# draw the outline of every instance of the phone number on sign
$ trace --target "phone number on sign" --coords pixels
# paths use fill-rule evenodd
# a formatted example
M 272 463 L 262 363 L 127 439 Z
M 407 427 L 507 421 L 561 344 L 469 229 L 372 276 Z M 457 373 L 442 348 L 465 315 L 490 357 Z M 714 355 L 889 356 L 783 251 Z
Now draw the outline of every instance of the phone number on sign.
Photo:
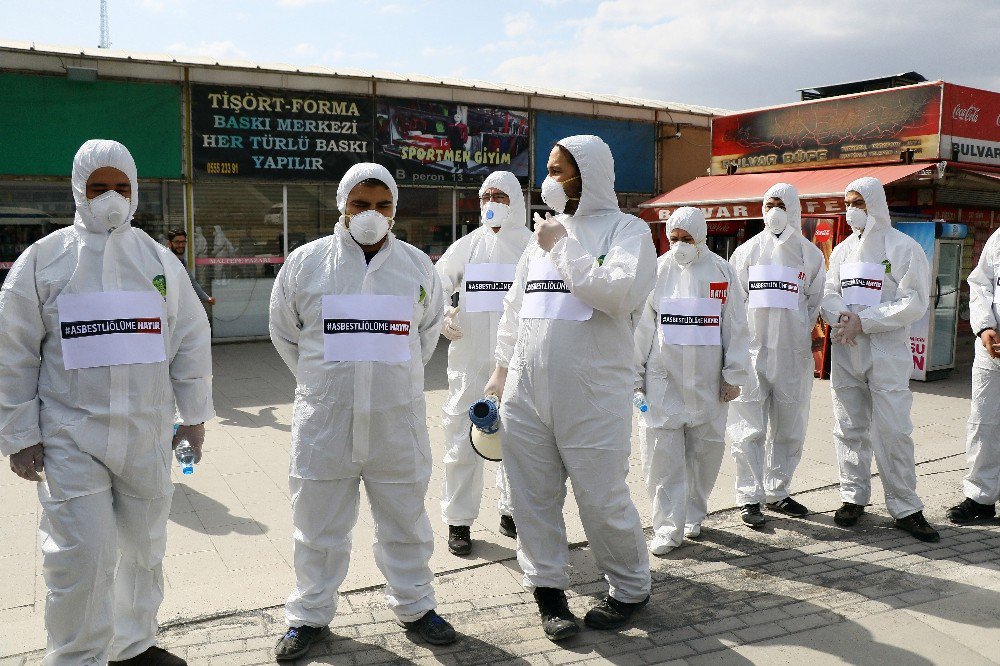
M 206 172 L 210 174 L 216 174 L 231 175 L 239 173 L 239 164 L 232 162 L 210 162 L 206 164 Z

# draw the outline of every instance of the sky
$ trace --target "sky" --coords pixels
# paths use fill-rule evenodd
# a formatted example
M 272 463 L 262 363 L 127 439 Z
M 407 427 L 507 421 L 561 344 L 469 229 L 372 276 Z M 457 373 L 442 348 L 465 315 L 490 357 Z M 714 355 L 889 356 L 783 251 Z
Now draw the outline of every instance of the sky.
M 563 88 L 585 92 L 626 95 L 736 110 L 797 101 L 800 88 L 916 71 L 927 78 L 1000 91 L 997 29 L 1000 25 L 1000 0 L 508 0 L 504 2 L 432 0 L 109 0 L 112 48 L 176 55 L 201 55 L 297 65 L 320 65 Z M 99 36 L 99 0 L 0 0 L 0 39 L 73 46 L 97 47 Z

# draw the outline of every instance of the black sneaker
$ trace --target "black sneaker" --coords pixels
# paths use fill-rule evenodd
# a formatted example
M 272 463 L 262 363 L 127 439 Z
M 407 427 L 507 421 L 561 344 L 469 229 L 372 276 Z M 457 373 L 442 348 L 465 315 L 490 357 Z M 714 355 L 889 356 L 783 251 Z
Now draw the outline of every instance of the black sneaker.
M 747 526 L 753 528 L 757 528 L 763 525 L 765 521 L 765 518 L 762 513 L 760 503 L 756 503 L 754 504 L 747 504 L 742 507 L 741 512 L 741 518 L 743 523 Z
M 864 512 L 864 506 L 848 502 L 844 502 L 841 507 L 837 509 L 834 515 L 834 522 L 838 525 L 844 527 L 849 527 L 855 525 Z
M 157 646 L 152 646 L 140 654 L 125 660 L 109 661 L 109 666 L 178 666 L 186 666 L 187 662 L 183 659 Z
M 516 525 L 512 516 L 502 514 L 500 518 L 499 532 L 503 535 L 516 540 L 517 534 Z
M 779 501 L 766 504 L 767 508 L 773 511 L 794 517 L 804 517 L 810 512 L 805 506 L 790 497 L 787 497 Z
M 430 610 L 417 620 L 408 622 L 399 622 L 408 630 L 416 631 L 423 640 L 434 645 L 447 645 L 453 643 L 457 640 L 457 635 L 452 625 L 441 617 L 434 610 Z
M 275 656 L 277 661 L 291 661 L 305 654 L 315 642 L 319 640 L 327 628 L 303 625 L 298 627 L 290 627 L 275 646 Z
M 546 637 L 553 641 L 563 640 L 577 634 L 579 630 L 575 616 L 569 609 L 567 599 L 564 591 L 556 588 L 539 587 L 534 590 L 533 595 L 538 607 L 542 622 L 542 626 Z
M 649 596 L 640 602 L 632 603 L 620 602 L 609 595 L 599 604 L 588 611 L 585 616 L 584 621 L 587 626 L 594 629 L 614 629 L 625 625 L 634 613 L 646 605 L 649 600 Z
M 940 539 L 940 535 L 926 520 L 923 515 L 922 510 L 901 518 L 895 520 L 895 527 L 908 532 L 918 539 L 925 542 L 938 542 Z
M 470 526 L 455 526 L 449 525 L 448 546 L 449 552 L 454 555 L 462 556 L 467 555 L 471 552 L 472 546 L 470 531 Z
M 996 512 L 995 505 L 979 503 L 971 499 L 967 498 L 961 503 L 947 510 L 947 516 L 951 523 L 961 525 L 968 524 L 976 521 L 983 520 L 992 521 L 996 516 Z

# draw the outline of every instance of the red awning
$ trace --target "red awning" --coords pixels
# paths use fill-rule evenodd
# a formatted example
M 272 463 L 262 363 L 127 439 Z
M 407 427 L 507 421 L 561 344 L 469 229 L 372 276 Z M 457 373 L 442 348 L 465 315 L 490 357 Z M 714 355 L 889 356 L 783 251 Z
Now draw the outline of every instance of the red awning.
M 884 184 L 890 184 L 924 170 L 932 170 L 936 168 L 934 164 L 922 163 L 920 164 L 803 170 L 701 177 L 654 198 L 640 204 L 640 208 L 657 208 L 689 205 L 694 206 L 744 202 L 760 202 L 765 192 L 775 183 L 784 182 L 795 186 L 801 198 L 842 197 L 847 185 L 858 178 L 865 176 L 877 177 Z

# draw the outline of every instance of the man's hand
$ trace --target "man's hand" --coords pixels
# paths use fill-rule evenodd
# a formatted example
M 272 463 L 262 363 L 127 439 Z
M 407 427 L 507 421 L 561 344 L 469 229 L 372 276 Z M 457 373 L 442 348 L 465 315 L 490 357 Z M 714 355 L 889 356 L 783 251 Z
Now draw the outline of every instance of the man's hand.
M 987 329 L 982 332 L 980 338 L 984 347 L 985 347 L 991 358 L 1000 358 L 1000 335 L 995 329 Z
M 503 398 L 504 387 L 506 380 L 508 371 L 508 367 L 497 366 L 484 389 L 484 396 L 493 395 L 501 399 Z
M 860 318 L 857 314 L 850 312 L 844 311 L 840 313 L 839 322 L 832 325 L 834 331 L 832 338 L 835 343 L 853 346 L 857 346 L 856 338 L 862 331 L 862 324 Z
M 172 447 L 176 448 L 182 439 L 187 439 L 195 453 L 195 464 L 201 461 L 205 432 L 204 424 L 196 425 L 179 425 L 172 441 Z
M 537 244 L 546 252 L 550 251 L 558 241 L 568 234 L 564 226 L 547 213 L 544 219 L 536 212 L 534 216 L 535 224 L 535 236 Z
M 451 307 L 446 313 L 444 317 L 444 322 L 442 330 L 443 335 L 449 340 L 453 341 L 461 339 L 464 335 L 463 330 L 455 321 L 459 311 L 459 307 Z
M 727 403 L 739 397 L 741 393 L 741 387 L 739 386 L 729 384 L 723 381 L 720 387 L 720 402 Z
M 40 443 L 28 447 L 10 456 L 10 468 L 16 475 L 26 480 L 31 481 L 39 482 L 43 480 L 39 473 L 43 470 L 43 445 Z

